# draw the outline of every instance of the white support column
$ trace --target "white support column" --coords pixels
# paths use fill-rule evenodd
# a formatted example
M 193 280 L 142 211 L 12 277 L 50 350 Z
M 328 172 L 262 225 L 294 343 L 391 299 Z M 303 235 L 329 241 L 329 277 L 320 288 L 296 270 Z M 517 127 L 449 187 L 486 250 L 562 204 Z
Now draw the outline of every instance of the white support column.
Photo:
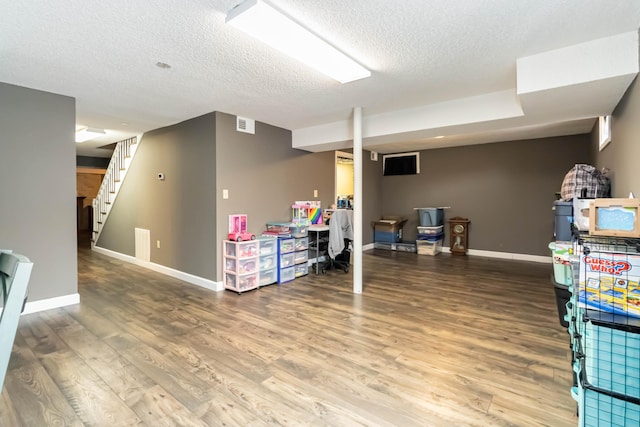
M 354 228 L 353 253 L 353 293 L 358 294 L 362 294 L 362 253 L 363 223 L 362 214 L 363 210 L 362 197 L 362 172 L 363 162 L 362 139 L 362 107 L 355 107 L 353 113 L 353 133 L 354 137 L 353 142 L 354 170 L 354 213 L 353 224 Z

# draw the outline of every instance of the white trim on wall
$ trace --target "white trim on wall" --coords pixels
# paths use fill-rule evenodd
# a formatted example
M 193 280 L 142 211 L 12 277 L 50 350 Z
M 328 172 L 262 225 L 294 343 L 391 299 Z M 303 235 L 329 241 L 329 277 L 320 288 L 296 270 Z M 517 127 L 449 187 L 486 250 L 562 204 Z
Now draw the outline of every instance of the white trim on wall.
M 142 261 L 134 257 L 116 252 L 96 246 L 91 249 L 98 253 L 149 269 L 184 281 L 216 292 L 224 290 L 223 283 L 214 281 L 177 270 L 164 266 L 150 262 Z
M 24 310 L 21 314 L 29 314 L 48 310 L 72 305 L 80 303 L 80 296 L 77 292 L 73 294 L 65 295 L 62 296 L 34 301 L 27 301 Z
M 467 255 L 474 256 L 480 256 L 492 258 L 526 261 L 550 264 L 552 261 L 552 256 L 544 256 L 525 254 L 501 252 L 472 249 L 468 249 Z M 374 248 L 374 244 L 371 244 L 363 246 L 363 250 L 369 250 Z M 450 253 L 449 247 L 443 245 L 442 252 L 445 253 Z

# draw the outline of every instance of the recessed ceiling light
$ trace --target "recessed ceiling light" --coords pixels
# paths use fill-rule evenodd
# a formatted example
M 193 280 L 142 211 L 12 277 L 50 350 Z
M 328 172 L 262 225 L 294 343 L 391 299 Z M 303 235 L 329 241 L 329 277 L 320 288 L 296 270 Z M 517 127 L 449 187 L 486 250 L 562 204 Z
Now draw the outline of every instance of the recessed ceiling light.
M 438 135 L 440 136 L 435 136 L 434 139 L 440 139 L 446 137 L 443 135 Z
M 170 69 L 171 67 L 172 66 L 166 63 L 160 61 L 155 64 L 158 68 L 165 69 Z
M 127 122 L 120 122 L 120 125 L 124 126 L 128 126 L 130 124 Z

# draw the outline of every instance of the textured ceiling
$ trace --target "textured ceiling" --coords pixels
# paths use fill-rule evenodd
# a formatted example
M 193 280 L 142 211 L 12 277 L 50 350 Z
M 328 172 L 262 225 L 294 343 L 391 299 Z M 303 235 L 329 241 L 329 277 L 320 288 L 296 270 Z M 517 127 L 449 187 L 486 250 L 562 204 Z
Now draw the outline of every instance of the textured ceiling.
M 0 81 L 77 98 L 77 125 L 108 129 L 107 137 L 78 146 L 79 155 L 106 155 L 93 147 L 214 111 L 228 112 L 292 130 L 307 128 L 350 119 L 353 106 L 362 106 L 365 118 L 490 93 L 516 89 L 516 60 L 520 58 L 640 28 L 640 0 L 458 0 L 454 1 L 432 0 L 274 0 L 270 2 L 371 70 L 372 77 L 343 85 L 261 44 L 223 23 L 226 15 L 239 0 L 113 0 L 106 2 L 78 0 L 1 0 L 0 5 Z M 487 131 L 457 127 L 451 137 L 465 143 L 486 142 L 487 138 L 513 139 L 589 130 L 594 121 L 581 116 L 582 121 L 570 120 L 564 131 L 559 123 L 505 123 L 504 128 Z M 397 138 L 387 134 L 378 151 L 401 151 L 424 146 L 424 135 L 399 134 Z M 158 61 L 172 65 L 169 70 L 156 67 Z M 446 146 L 446 139 L 437 144 Z

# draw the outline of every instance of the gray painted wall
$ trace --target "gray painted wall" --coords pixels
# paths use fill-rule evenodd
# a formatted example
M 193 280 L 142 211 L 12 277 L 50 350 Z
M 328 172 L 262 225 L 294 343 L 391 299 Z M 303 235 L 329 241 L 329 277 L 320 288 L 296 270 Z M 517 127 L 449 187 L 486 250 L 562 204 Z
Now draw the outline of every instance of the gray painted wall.
M 334 152 L 312 153 L 291 148 L 291 131 L 258 122 L 255 123 L 255 135 L 236 132 L 236 116 L 218 112 L 216 116 L 217 178 L 217 231 L 221 242 L 228 232 L 228 214 L 248 214 L 248 231 L 258 234 L 264 229 L 267 221 L 291 221 L 291 206 L 295 200 L 321 200 L 323 208 L 333 203 L 335 158 Z M 229 190 L 229 196 L 226 200 L 222 198 L 223 189 Z M 313 197 L 314 189 L 318 189 L 318 199 Z M 220 272 L 217 280 L 223 280 Z
M 11 85 L 0 82 L 0 180 L 2 184 L 0 188 L 0 247 L 24 254 L 34 262 L 29 288 L 29 302 L 77 293 L 77 248 L 76 213 L 75 150 L 74 134 L 75 126 L 75 102 L 73 98 Z
M 636 78 L 613 113 L 612 128 L 612 141 L 600 152 L 598 148 L 598 126 L 596 125 L 592 133 L 592 150 L 595 160 L 595 166 L 599 168 L 605 167 L 610 169 L 610 176 L 612 183 L 612 197 L 626 198 L 632 191 L 636 197 L 640 197 L 640 179 L 638 162 L 640 158 L 640 108 L 640 85 Z
M 469 245 L 471 249 L 540 255 L 548 255 L 547 245 L 553 238 L 553 215 L 551 210 L 555 192 L 559 191 L 565 174 L 576 163 L 589 163 L 589 134 L 572 136 L 428 150 L 420 152 L 420 175 L 382 177 L 382 215 L 400 215 L 409 219 L 404 228 L 404 241 L 415 240 L 418 222 L 418 214 L 413 208 L 421 207 L 450 206 L 445 212 L 445 220 L 455 216 L 467 217 L 471 222 L 469 229 Z
M 382 173 L 382 155 L 378 156 L 379 161 L 370 161 L 370 151 L 363 151 L 363 169 L 362 173 L 363 185 L 363 246 L 373 242 L 373 230 L 371 223 L 381 218 L 383 213 L 382 204 L 382 193 L 381 193 L 383 174 Z
M 216 187 L 215 115 L 211 113 L 171 126 L 152 131 L 144 135 L 98 242 L 98 246 L 131 256 L 135 256 L 134 231 L 135 227 L 151 230 L 151 262 L 211 280 L 215 280 L 216 239 L 215 216 L 216 206 L 215 191 Z M 164 182 L 157 179 L 158 172 L 165 173 Z M 156 245 L 158 239 L 161 243 L 159 250 Z
M 238 213 L 248 214 L 248 230 L 257 234 L 264 230 L 266 221 L 291 221 L 291 206 L 295 200 L 313 200 L 313 190 L 317 189 L 324 207 L 333 199 L 334 177 L 334 152 L 314 154 L 291 148 L 291 131 L 257 122 L 255 136 L 235 131 L 235 116 L 222 113 L 212 113 L 182 123 L 145 134 L 100 238 L 98 246 L 131 256 L 135 255 L 134 238 L 134 227 L 151 229 L 151 262 L 212 280 L 222 280 L 222 274 L 218 273 L 219 249 L 228 232 L 228 215 Z M 157 181 L 157 172 L 164 172 L 166 181 Z M 229 189 L 229 199 L 222 199 L 222 189 Z M 161 249 L 156 248 L 156 240 L 161 240 Z

